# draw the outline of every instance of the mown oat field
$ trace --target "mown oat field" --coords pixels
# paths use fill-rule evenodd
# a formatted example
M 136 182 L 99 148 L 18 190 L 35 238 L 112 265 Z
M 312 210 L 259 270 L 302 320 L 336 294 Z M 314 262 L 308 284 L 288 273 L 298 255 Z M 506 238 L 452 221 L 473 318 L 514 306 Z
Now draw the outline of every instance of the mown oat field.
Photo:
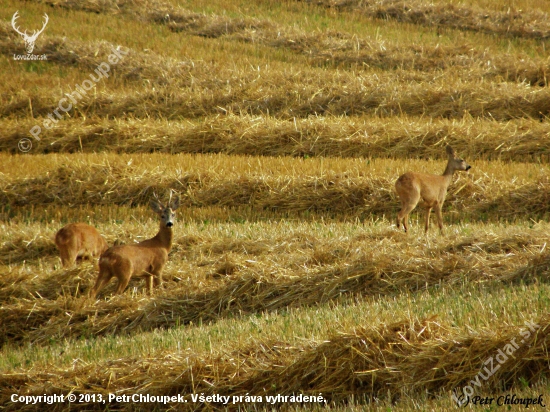
M 6 0 L 0 12 L 0 410 L 456 410 L 464 399 L 472 409 L 525 410 L 512 399 L 549 403 L 550 275 L 550 143 L 548 74 L 549 4 L 536 1 L 331 1 L 40 0 L 23 2 Z M 182 198 L 163 284 L 149 297 L 143 279 L 133 279 L 123 295 L 115 295 L 115 280 L 93 301 L 87 297 L 98 275 L 97 262 L 85 261 L 63 269 L 53 239 L 58 229 L 73 221 L 94 225 L 110 244 L 138 242 L 156 235 L 159 221 L 147 205 L 154 195 L 166 200 L 171 190 Z M 439 174 L 446 168 L 445 145 L 450 144 L 473 168 L 453 177 L 443 210 L 444 232 L 440 234 L 434 221 L 428 234 L 423 233 L 424 210 L 413 211 L 409 234 L 394 226 L 399 203 L 393 184 L 406 170 Z M 48 60 L 21 60 L 26 45 L 10 24 L 17 10 L 16 26 L 30 34 L 50 18 L 32 53 Z M 141 397 L 175 396 L 172 402 L 136 402 Z M 24 396 L 43 396 L 34 404 L 23 404 Z M 64 402 L 48 403 L 53 395 L 65 396 Z M 538 402 L 529 409 L 545 410 Z

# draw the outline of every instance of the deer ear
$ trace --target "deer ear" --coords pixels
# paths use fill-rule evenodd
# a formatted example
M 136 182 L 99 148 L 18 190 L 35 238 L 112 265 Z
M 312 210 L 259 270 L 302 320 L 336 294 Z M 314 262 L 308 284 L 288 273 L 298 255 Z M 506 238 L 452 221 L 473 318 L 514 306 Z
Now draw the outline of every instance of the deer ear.
M 151 200 L 150 202 L 150 206 L 154 212 L 159 213 L 160 213 L 163 211 L 164 207 L 161 203 L 155 200 Z
M 180 205 L 180 200 L 179 196 L 177 196 L 171 201 L 170 206 L 171 209 L 174 210 L 178 209 Z
M 455 154 L 455 150 L 449 145 L 447 145 L 446 148 L 446 152 L 449 156 L 453 156 L 454 158 Z

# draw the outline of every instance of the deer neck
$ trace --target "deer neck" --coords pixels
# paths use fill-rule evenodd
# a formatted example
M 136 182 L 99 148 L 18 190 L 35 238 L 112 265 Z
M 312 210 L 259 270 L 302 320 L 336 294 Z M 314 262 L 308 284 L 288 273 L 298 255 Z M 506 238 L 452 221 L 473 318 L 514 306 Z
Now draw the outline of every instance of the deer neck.
M 455 170 L 452 166 L 450 161 L 447 165 L 445 170 L 442 176 L 444 177 L 445 181 L 447 186 L 449 186 L 452 180 Z
M 155 237 L 152 239 L 155 239 L 161 247 L 165 248 L 168 252 L 171 250 L 172 243 L 173 237 L 173 232 L 171 227 L 167 227 L 167 226 L 161 223 L 159 231 Z

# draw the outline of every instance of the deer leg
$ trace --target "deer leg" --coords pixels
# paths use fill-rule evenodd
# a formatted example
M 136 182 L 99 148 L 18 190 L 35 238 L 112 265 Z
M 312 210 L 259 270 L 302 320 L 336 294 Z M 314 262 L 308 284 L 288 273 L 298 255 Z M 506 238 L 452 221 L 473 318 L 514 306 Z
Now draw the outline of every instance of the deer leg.
M 57 247 L 59 251 L 61 261 L 63 268 L 67 268 L 72 265 L 71 256 L 71 250 L 74 250 L 76 246 L 73 238 L 66 239 L 62 228 L 56 235 L 55 242 Z
M 158 288 L 162 283 L 162 274 L 161 269 L 158 270 L 152 273 L 152 277 L 151 275 L 148 280 L 148 284 L 149 294 L 152 295 L 153 291 L 153 285 Z
M 133 267 L 132 263 L 127 260 L 124 260 L 117 265 L 115 270 L 117 279 L 118 279 L 118 284 L 117 289 L 115 293 L 118 294 L 122 294 L 128 285 L 132 276 L 133 272 Z
M 404 231 L 408 233 L 408 225 L 409 215 L 412 210 L 416 207 L 420 198 L 419 194 L 414 198 L 409 200 L 408 202 L 402 201 L 402 208 L 397 216 L 398 228 L 401 221 L 403 222 Z
M 155 277 L 155 275 L 153 274 L 148 274 L 146 280 L 148 293 L 151 297 L 152 296 L 153 290 L 153 284 Z
M 404 208 L 404 203 L 405 202 L 401 201 L 401 209 L 398 213 L 396 217 L 396 223 L 397 229 L 400 229 L 400 226 L 403 219 L 403 217 L 401 213 Z M 404 227 L 406 227 L 405 225 L 404 223 Z M 405 230 L 406 232 L 406 229 Z
M 72 264 L 75 261 L 76 257 L 71 255 L 70 251 L 64 249 L 60 250 L 60 256 L 63 268 L 69 268 Z
M 118 294 L 122 294 L 128 285 L 131 278 L 131 274 L 129 273 L 125 273 L 120 276 L 117 276 L 118 280 L 118 284 L 117 289 L 115 293 Z
M 403 207 L 403 209 L 399 212 L 397 217 L 397 221 L 400 222 L 402 221 L 404 230 L 406 232 L 408 232 L 408 228 L 409 214 L 415 206 L 414 204 L 412 207 L 409 204 L 408 207 Z M 399 225 L 398 223 L 398 227 L 399 229 Z
M 441 205 L 437 205 L 435 209 L 437 220 L 441 235 L 443 232 L 443 223 Z
M 77 242 L 70 242 L 72 243 L 68 245 L 67 249 L 64 250 L 65 260 L 63 266 L 68 268 L 69 267 L 73 265 L 77 261 L 78 253 L 78 249 L 76 243 Z
M 425 231 L 427 234 L 429 227 L 430 216 L 432 208 L 433 207 L 428 207 L 427 209 L 426 216 L 425 227 Z
M 94 299 L 95 299 L 100 290 L 103 289 L 110 280 L 112 276 L 111 272 L 107 270 L 101 270 L 101 268 L 96 283 L 90 292 L 90 297 Z
M 401 227 L 401 219 L 399 217 L 399 213 L 397 213 L 397 215 L 395 219 L 395 224 L 397 227 L 397 229 L 400 229 Z
M 154 286 L 157 287 L 161 286 L 162 284 L 162 276 L 161 272 L 160 272 L 156 274 L 153 279 L 154 281 Z

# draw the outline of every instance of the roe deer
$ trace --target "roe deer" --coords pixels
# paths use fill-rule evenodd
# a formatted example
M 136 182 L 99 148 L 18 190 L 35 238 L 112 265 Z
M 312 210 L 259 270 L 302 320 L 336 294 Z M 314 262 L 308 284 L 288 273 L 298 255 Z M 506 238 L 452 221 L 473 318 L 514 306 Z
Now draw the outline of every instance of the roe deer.
M 172 229 L 174 222 L 175 215 L 174 211 L 179 207 L 179 197 L 172 200 L 166 208 L 160 201 L 151 200 L 150 205 L 154 212 L 160 216 L 160 229 L 156 236 L 152 238 L 133 245 L 127 245 L 113 246 L 101 255 L 99 262 L 99 272 L 97 280 L 89 296 L 95 299 L 100 290 L 115 276 L 118 280 L 117 294 L 123 293 L 132 276 L 147 276 L 148 293 L 152 295 L 153 283 L 158 287 L 162 282 L 162 270 L 168 258 L 168 254 L 171 248 L 173 236 Z
M 454 150 L 451 146 L 447 145 L 446 150 L 448 157 L 448 162 L 445 170 L 442 176 L 437 175 L 413 172 L 408 172 L 399 177 L 395 184 L 395 188 L 400 199 L 401 203 L 401 209 L 397 216 L 397 228 L 402 221 L 406 233 L 408 230 L 408 218 L 410 213 L 422 199 L 421 205 L 427 209 L 425 227 L 426 234 L 428 232 L 430 215 L 432 208 L 434 208 L 436 213 L 439 229 L 442 234 L 443 228 L 443 223 L 441 210 L 450 184 L 455 171 L 468 171 L 471 167 L 464 160 L 457 158 Z
M 55 236 L 55 243 L 59 251 L 63 267 L 67 268 L 74 264 L 78 256 L 79 257 L 92 259 L 99 256 L 108 249 L 108 245 L 106 241 L 94 227 L 84 223 L 72 223 L 66 225 L 57 232 Z

